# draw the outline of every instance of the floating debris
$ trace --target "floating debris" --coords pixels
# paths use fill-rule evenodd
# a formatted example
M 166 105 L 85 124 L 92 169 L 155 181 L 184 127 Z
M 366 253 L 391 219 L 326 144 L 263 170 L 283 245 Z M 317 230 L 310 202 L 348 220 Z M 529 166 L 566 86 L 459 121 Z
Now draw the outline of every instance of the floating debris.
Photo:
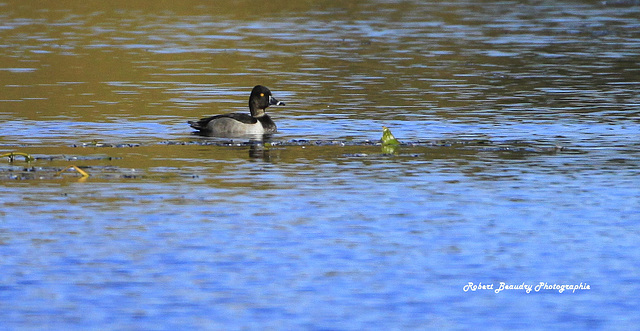
M 74 169 L 75 170 L 79 173 L 81 174 L 82 178 L 86 178 L 89 177 L 89 174 L 83 170 L 78 167 L 74 165 L 70 165 L 57 173 L 56 174 L 55 176 L 59 176 L 66 171 L 70 169 Z
M 75 144 L 70 145 L 70 147 L 79 148 L 77 147 L 81 147 L 88 148 L 86 147 L 103 148 L 128 148 L 139 147 L 142 145 L 135 143 L 123 143 L 119 144 L 103 143 L 99 143 L 94 141 L 94 142 L 89 143 Z
M 35 156 L 34 159 L 37 160 L 53 161 L 58 160 L 64 161 L 93 160 L 104 160 L 108 161 L 122 159 L 122 157 L 114 157 L 106 155 L 89 155 L 85 156 L 81 155 L 45 155 L 43 156 Z
M 30 154 L 19 152 L 10 152 L 8 153 L 7 153 L 0 155 L 0 157 L 9 157 L 9 162 L 14 162 L 16 156 L 23 156 L 26 162 L 30 162 L 35 160 Z

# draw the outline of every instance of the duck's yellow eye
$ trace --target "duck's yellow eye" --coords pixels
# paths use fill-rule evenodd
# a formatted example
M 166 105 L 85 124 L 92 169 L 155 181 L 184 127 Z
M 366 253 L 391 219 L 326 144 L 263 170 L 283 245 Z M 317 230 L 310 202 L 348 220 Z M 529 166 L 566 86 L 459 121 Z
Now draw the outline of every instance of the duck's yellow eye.
M 260 97 L 264 97 L 264 93 L 260 93 Z

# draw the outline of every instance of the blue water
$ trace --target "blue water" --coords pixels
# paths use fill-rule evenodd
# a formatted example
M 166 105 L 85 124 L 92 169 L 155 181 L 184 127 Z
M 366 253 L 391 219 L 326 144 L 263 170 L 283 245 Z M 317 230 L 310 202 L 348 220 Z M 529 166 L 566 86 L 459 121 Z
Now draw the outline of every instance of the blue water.
M 541 155 L 512 160 L 498 159 L 493 151 L 466 165 L 454 165 L 456 160 L 409 157 L 340 157 L 320 161 L 300 159 L 296 163 L 237 160 L 228 166 L 239 174 L 226 179 L 118 183 L 80 183 L 39 185 L 37 196 L 48 200 L 29 200 L 33 184 L 13 184 L 2 196 L 6 207 L 2 223 L 2 319 L 7 327 L 152 329 L 189 328 L 361 329 L 464 328 L 512 328 L 529 326 L 535 320 L 537 327 L 632 328 L 639 320 L 630 313 L 638 304 L 637 255 L 638 186 L 637 169 L 606 169 L 606 165 L 585 167 L 581 164 L 589 155 Z M 543 282 L 561 285 L 588 284 L 591 290 L 523 292 L 519 290 L 463 292 L 466 283 L 536 284 Z M 215 183 L 229 181 L 224 189 Z
M 300 330 L 546 329 L 638 329 L 640 274 L 640 154 L 638 74 L 640 7 L 634 2 L 570 2 L 428 3 L 409 1 L 279 3 L 272 15 L 247 7 L 247 3 L 138 5 L 115 2 L 94 9 L 81 3 L 37 8 L 9 0 L 0 16 L 0 154 L 16 150 L 36 156 L 35 162 L 0 160 L 0 330 L 226 330 L 247 329 Z M 259 80 L 288 106 L 268 108 L 280 130 L 267 144 L 193 136 L 185 121 L 225 111 L 245 111 L 247 92 Z M 404 144 L 393 151 L 377 145 L 383 124 Z M 92 175 L 84 179 L 72 171 L 56 174 L 69 165 L 81 166 Z M 508 289 L 495 293 L 502 283 L 509 286 L 526 285 L 534 290 Z M 488 285 L 494 289 L 465 290 L 468 283 Z

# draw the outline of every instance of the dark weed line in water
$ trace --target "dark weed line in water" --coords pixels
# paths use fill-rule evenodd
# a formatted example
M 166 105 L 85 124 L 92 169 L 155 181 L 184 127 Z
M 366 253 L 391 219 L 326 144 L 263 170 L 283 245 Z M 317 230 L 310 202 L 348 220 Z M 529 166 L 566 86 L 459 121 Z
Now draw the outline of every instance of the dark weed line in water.
M 382 136 L 379 141 L 311 140 L 297 139 L 285 141 L 272 141 L 270 135 L 266 135 L 264 139 L 234 140 L 203 140 L 181 141 L 162 141 L 159 145 L 185 145 L 232 147 L 249 147 L 249 157 L 270 160 L 269 148 L 276 147 L 282 148 L 291 147 L 331 146 L 340 147 L 370 147 L 380 146 L 381 153 L 372 154 L 364 153 L 337 153 L 343 157 L 387 157 L 400 156 L 419 157 L 425 153 L 399 153 L 403 149 L 410 152 L 421 147 L 434 148 L 457 148 L 468 151 L 474 151 L 478 153 L 489 152 L 518 157 L 530 154 L 554 154 L 562 151 L 567 152 L 566 148 L 560 146 L 546 147 L 538 147 L 534 144 L 520 141 L 505 143 L 495 144 L 488 140 L 440 141 L 425 141 L 403 142 L 398 141 L 388 128 L 383 126 Z M 15 167 L 5 168 L 0 168 L 0 173 L 8 174 L 8 179 L 47 179 L 60 178 L 70 170 L 74 170 L 81 176 L 77 181 L 84 181 L 90 176 L 88 172 L 75 165 L 70 165 L 62 169 L 49 169 L 42 167 L 34 167 L 19 169 Z M 116 159 L 122 159 L 109 156 L 77 156 L 55 155 L 34 157 L 28 154 L 19 152 L 12 152 L 1 155 L 9 157 L 11 164 L 16 156 L 23 156 L 28 163 L 39 160 L 52 161 L 104 160 L 109 161 Z M 117 167 L 108 168 L 103 166 L 94 167 L 98 173 L 103 172 L 99 177 L 122 178 L 140 178 L 139 173 L 133 174 L 127 172 L 137 170 L 131 169 L 124 171 Z M 140 147 L 140 144 L 113 144 L 95 141 L 79 145 L 75 144 L 70 147 L 76 148 L 127 148 Z M 93 167 L 85 166 L 85 170 Z M 191 177 L 197 178 L 197 175 Z

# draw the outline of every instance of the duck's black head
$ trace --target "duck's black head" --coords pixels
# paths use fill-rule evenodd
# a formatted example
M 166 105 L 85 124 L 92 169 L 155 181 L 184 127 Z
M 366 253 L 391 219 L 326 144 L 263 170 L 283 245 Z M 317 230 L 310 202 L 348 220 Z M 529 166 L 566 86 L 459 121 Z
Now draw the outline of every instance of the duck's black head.
M 284 103 L 279 101 L 273 97 L 271 92 L 266 86 L 258 85 L 253 88 L 249 100 L 249 106 L 252 117 L 261 117 L 265 115 L 265 109 L 271 105 L 285 105 Z

